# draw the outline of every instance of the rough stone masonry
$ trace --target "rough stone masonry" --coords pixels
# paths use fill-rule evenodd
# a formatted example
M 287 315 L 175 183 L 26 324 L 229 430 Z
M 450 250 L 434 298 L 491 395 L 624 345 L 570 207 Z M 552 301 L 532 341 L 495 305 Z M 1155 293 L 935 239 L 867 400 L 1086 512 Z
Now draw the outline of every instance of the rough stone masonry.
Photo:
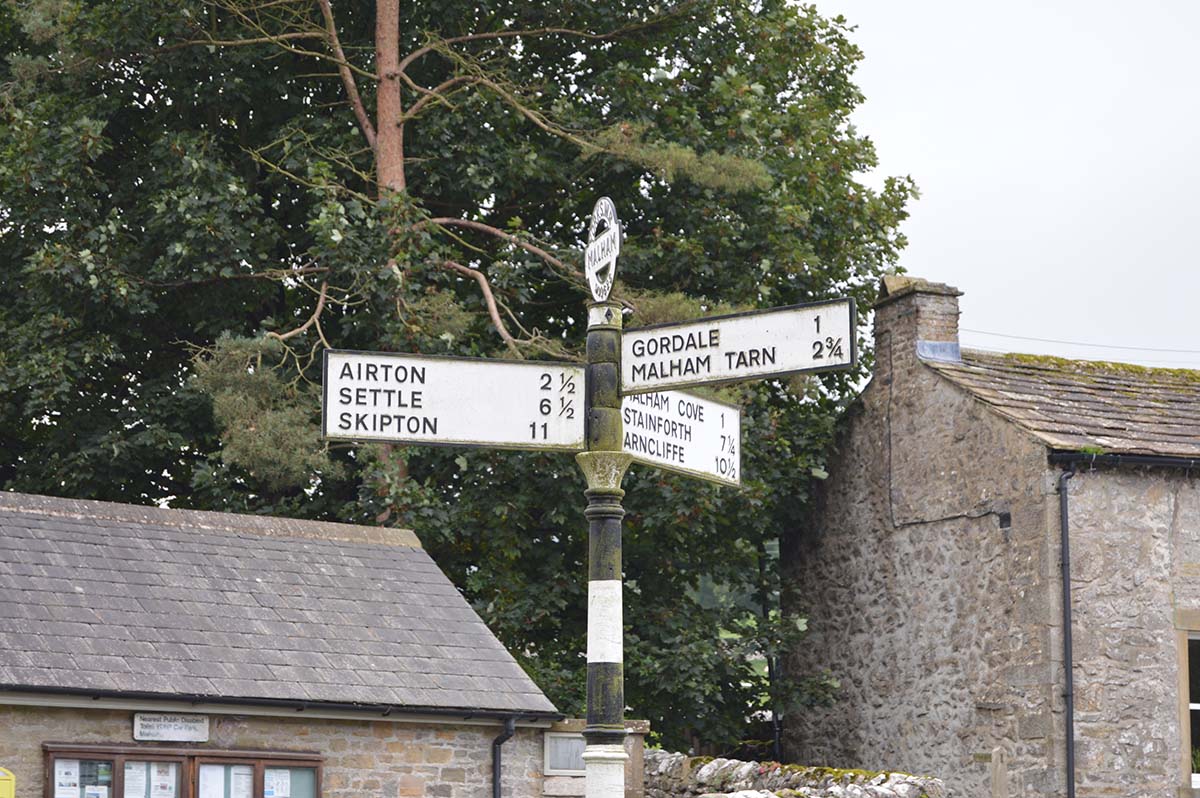
M 784 765 L 776 762 L 750 762 L 728 759 L 690 758 L 683 754 L 648 750 L 645 755 L 646 798 L 814 798 L 944 798 L 947 794 L 943 782 L 936 778 L 905 774 Z

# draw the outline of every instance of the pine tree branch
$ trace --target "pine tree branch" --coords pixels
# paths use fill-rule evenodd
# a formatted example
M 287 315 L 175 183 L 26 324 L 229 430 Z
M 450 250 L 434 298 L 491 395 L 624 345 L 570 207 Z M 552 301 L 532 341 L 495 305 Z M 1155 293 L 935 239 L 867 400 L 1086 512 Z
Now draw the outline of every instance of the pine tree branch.
M 445 91 L 457 85 L 464 84 L 473 84 L 477 82 L 474 76 L 466 75 L 459 75 L 448 79 L 432 89 L 427 89 L 414 82 L 405 74 L 401 72 L 401 78 L 415 91 L 424 95 L 410 106 L 405 113 L 403 121 L 407 122 L 417 117 L 423 108 L 432 102 L 439 102 L 448 106 L 452 107 L 444 95 Z
M 319 0 L 325 23 L 328 43 L 338 62 L 338 71 L 351 103 L 359 126 L 370 145 L 374 150 L 376 139 L 376 133 L 367 113 L 338 36 L 330 0 Z
M 249 38 L 217 39 L 212 38 L 189 40 L 157 48 L 153 52 L 167 52 L 197 46 L 232 47 L 277 43 L 280 41 L 324 38 L 326 34 L 316 31 L 296 31 L 286 33 L 272 34 Z
M 319 336 L 322 342 L 327 348 L 331 348 L 320 327 L 319 318 L 325 306 L 327 295 L 327 280 L 321 283 L 320 291 L 316 307 L 309 319 L 300 326 L 288 332 L 282 334 L 271 331 L 266 333 L 266 337 L 274 338 L 281 341 L 285 341 L 304 332 L 310 327 L 315 325 Z
M 541 258 L 558 269 L 583 280 L 584 275 L 563 261 L 543 249 L 499 228 L 481 222 L 451 217 L 434 217 L 423 222 L 447 226 L 458 226 L 486 233 L 519 247 Z
M 469 268 L 451 260 L 445 260 L 442 265 L 452 270 L 475 279 L 479 285 L 494 327 L 511 351 L 519 358 L 523 359 L 516 340 L 507 329 L 498 311 L 496 300 L 486 276 L 479 270 Z
M 398 67 L 402 73 L 416 60 L 447 45 L 522 37 L 536 37 L 550 35 L 573 36 L 593 40 L 608 40 L 656 24 L 678 13 L 683 9 L 694 4 L 694 2 L 684 2 L 681 6 L 662 16 L 649 21 L 631 24 L 606 33 L 595 33 L 562 27 L 550 27 L 531 29 L 510 29 L 470 34 L 431 41 L 425 45 L 413 51 L 400 60 Z

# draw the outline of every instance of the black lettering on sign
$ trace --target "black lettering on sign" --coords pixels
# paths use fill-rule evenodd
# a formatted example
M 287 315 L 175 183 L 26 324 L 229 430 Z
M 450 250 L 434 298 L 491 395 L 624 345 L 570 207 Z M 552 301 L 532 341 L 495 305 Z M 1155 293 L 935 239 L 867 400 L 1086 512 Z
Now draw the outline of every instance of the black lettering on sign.
M 681 400 L 678 405 L 678 412 L 681 417 L 701 422 L 704 420 L 703 406 L 695 402 L 687 400 Z
M 707 374 L 711 373 L 711 355 L 703 355 L 669 360 L 651 361 L 647 363 L 635 363 L 632 368 L 632 381 L 669 379 L 679 376 L 687 376 Z
M 716 348 L 720 346 L 720 332 L 718 327 L 698 332 L 668 334 L 655 337 L 635 339 L 631 347 L 633 354 L 637 357 L 665 355 L 699 349 Z
M 418 408 L 422 406 L 423 392 L 392 388 L 357 388 L 352 390 L 343 386 L 339 391 L 341 403 L 365 407 L 400 408 Z
M 339 429 L 351 429 L 357 432 L 367 432 L 380 434 L 437 435 L 438 417 L 431 417 L 396 414 L 381 414 L 369 413 L 342 413 L 339 420 Z
M 654 437 L 626 430 L 624 441 L 624 451 L 643 454 L 682 465 L 685 461 L 685 448 L 678 444 L 658 439 Z
M 724 353 L 727 360 L 727 369 L 741 369 L 761 367 L 776 364 L 776 348 L 772 346 L 748 350 L 740 350 Z
M 384 363 L 379 364 L 356 361 L 345 361 L 339 372 L 339 379 L 345 379 L 366 382 L 414 383 L 425 384 L 426 380 L 426 368 L 422 366 L 412 366 L 401 364 Z
M 625 425 L 633 427 L 684 442 L 690 442 L 692 438 L 692 425 L 679 422 L 654 413 L 642 411 L 636 408 L 626 407 L 623 412 L 623 420 Z

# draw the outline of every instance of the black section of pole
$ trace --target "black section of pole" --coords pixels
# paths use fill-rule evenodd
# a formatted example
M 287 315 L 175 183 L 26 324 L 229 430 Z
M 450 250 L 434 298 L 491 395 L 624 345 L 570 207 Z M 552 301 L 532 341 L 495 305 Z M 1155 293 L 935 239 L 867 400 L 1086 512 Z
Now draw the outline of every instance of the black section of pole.
M 614 613 L 610 604 L 603 601 L 590 601 L 589 613 L 596 613 L 598 617 L 589 618 L 589 633 L 619 639 L 623 632 L 622 628 L 602 629 L 605 625 L 616 627 L 621 623 L 622 615 L 620 611 L 622 567 L 622 520 L 625 512 L 620 502 L 622 490 L 590 489 L 585 492 L 588 502 L 585 513 L 589 523 L 589 593 L 607 590 L 614 593 L 618 611 Z M 621 744 L 625 735 L 623 718 L 624 702 L 622 651 L 595 653 L 601 648 L 590 641 L 587 680 L 587 704 L 585 738 L 595 744 Z
M 1066 798 L 1075 798 L 1075 752 L 1073 662 L 1070 555 L 1069 534 L 1069 499 L 1068 482 L 1075 474 L 1074 466 L 1069 463 L 1058 479 L 1061 545 L 1062 619 L 1065 716 L 1066 776 Z

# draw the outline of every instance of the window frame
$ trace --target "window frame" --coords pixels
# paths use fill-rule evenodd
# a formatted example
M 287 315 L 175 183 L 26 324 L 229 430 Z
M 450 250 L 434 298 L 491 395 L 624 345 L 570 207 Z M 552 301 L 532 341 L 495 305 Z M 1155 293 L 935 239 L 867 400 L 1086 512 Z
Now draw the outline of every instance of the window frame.
M 1176 631 L 1178 674 L 1179 737 L 1181 746 L 1181 758 L 1180 762 L 1181 780 L 1177 792 L 1179 798 L 1200 798 L 1200 787 L 1192 787 L 1192 779 L 1193 775 L 1191 753 L 1193 742 L 1191 738 L 1191 722 L 1192 704 L 1190 700 L 1190 673 L 1189 640 L 1200 640 L 1200 610 L 1175 608 L 1174 619 Z
M 546 731 L 543 735 L 543 775 L 548 776 L 561 776 L 578 777 L 585 776 L 585 770 L 552 768 L 550 764 L 550 738 L 562 738 L 583 739 L 582 732 L 558 731 Z
M 53 783 L 54 763 L 58 758 L 97 760 L 111 760 L 113 764 L 113 780 L 109 798 L 122 798 L 124 785 L 124 765 L 126 761 L 177 762 L 180 768 L 180 786 L 178 798 L 194 798 L 200 764 L 246 764 L 254 767 L 254 797 L 263 793 L 264 770 L 268 767 L 310 768 L 315 770 L 315 798 L 323 798 L 323 756 L 317 752 L 246 749 L 215 749 L 144 744 L 85 744 L 48 742 L 42 744 L 44 764 L 44 781 L 43 798 L 53 798 Z

